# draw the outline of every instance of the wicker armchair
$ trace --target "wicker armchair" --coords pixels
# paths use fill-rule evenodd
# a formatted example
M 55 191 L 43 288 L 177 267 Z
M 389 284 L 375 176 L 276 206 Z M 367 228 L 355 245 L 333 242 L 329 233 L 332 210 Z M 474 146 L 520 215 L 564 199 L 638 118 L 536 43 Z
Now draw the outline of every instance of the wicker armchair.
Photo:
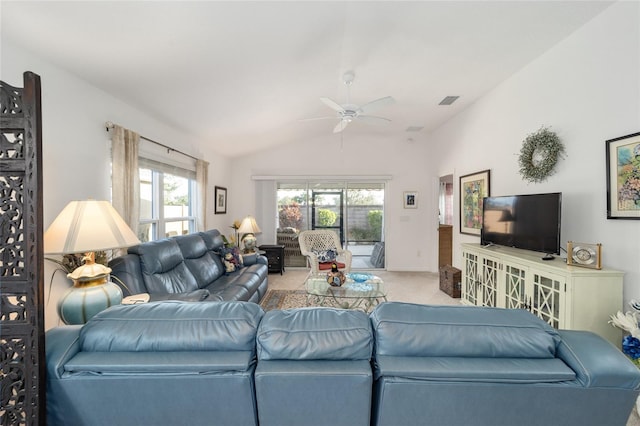
M 327 262 L 320 262 L 318 259 L 318 253 L 332 249 L 335 249 L 337 253 L 337 262 L 339 269 L 346 273 L 350 272 L 352 259 L 352 253 L 348 250 L 343 249 L 338 236 L 334 231 L 328 230 L 308 230 L 300 232 L 298 239 L 302 255 L 306 256 L 308 263 L 311 268 L 310 274 L 317 274 L 321 271 L 331 269 L 331 261 Z

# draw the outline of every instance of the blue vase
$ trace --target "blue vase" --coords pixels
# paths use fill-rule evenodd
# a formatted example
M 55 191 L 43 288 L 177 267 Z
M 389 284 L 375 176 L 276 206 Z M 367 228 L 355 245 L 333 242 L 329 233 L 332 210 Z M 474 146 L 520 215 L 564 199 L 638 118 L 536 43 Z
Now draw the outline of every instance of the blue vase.
M 111 282 L 107 282 L 102 284 L 86 286 L 74 286 L 67 291 L 58 302 L 58 312 L 61 319 L 67 324 L 84 324 L 95 315 L 105 309 L 111 306 L 120 304 L 122 300 L 122 291 L 117 285 Z

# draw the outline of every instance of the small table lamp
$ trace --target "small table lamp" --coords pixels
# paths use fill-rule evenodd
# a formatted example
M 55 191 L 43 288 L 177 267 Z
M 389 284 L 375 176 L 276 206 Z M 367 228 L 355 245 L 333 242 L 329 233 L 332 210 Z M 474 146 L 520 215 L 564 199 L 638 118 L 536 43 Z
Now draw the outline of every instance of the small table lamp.
M 108 201 L 87 200 L 70 202 L 57 217 L 44 234 L 44 251 L 48 254 L 63 254 L 86 253 L 84 259 L 85 263 L 66 276 L 73 280 L 74 284 L 58 302 L 58 311 L 61 318 L 66 324 L 83 324 L 96 314 L 110 306 L 118 304 L 122 301 L 122 290 L 115 284 L 107 280 L 111 269 L 103 265 L 95 263 L 94 251 L 117 249 L 141 243 L 137 237 Z
M 244 247 L 244 252 L 247 253 L 254 252 L 256 247 L 256 239 L 255 234 L 262 233 L 254 217 L 247 215 L 243 220 L 238 230 L 238 234 L 242 235 L 241 239 L 243 243 Z

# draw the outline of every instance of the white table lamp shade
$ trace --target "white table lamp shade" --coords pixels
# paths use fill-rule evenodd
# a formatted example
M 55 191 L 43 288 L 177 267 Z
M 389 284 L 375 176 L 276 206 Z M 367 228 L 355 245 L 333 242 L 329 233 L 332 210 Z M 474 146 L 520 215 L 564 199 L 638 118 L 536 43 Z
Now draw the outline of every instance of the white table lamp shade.
M 44 235 L 44 252 L 48 254 L 59 254 L 82 253 L 95 251 L 115 249 L 132 246 L 141 242 L 108 201 L 86 200 L 84 201 L 73 201 L 68 204 L 48 228 Z
M 73 279 L 74 285 L 58 300 L 58 312 L 62 320 L 68 324 L 83 324 L 100 311 L 121 302 L 123 296 L 122 289 L 107 279 L 111 269 L 106 266 L 94 263 L 93 252 L 127 247 L 140 243 L 138 238 L 108 201 L 87 200 L 70 202 L 55 219 L 44 234 L 44 252 L 50 254 L 65 254 L 90 253 L 85 258 L 85 263 L 66 276 Z
M 252 216 L 246 216 L 243 220 L 239 229 L 238 230 L 238 234 L 255 234 L 262 233 L 254 217 Z

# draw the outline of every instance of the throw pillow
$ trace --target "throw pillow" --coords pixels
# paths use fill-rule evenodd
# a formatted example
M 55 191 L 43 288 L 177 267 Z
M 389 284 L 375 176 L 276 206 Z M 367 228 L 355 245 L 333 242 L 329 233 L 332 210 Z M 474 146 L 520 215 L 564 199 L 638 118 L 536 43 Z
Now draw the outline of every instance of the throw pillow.
M 317 256 L 319 262 L 331 262 L 337 259 L 337 250 L 334 248 L 330 249 L 321 251 L 315 251 L 314 249 L 313 253 Z
M 243 261 L 242 255 L 237 247 L 230 247 L 232 248 L 222 247 L 218 253 L 221 257 L 223 261 L 225 268 L 225 272 L 228 274 L 237 270 L 244 266 Z

